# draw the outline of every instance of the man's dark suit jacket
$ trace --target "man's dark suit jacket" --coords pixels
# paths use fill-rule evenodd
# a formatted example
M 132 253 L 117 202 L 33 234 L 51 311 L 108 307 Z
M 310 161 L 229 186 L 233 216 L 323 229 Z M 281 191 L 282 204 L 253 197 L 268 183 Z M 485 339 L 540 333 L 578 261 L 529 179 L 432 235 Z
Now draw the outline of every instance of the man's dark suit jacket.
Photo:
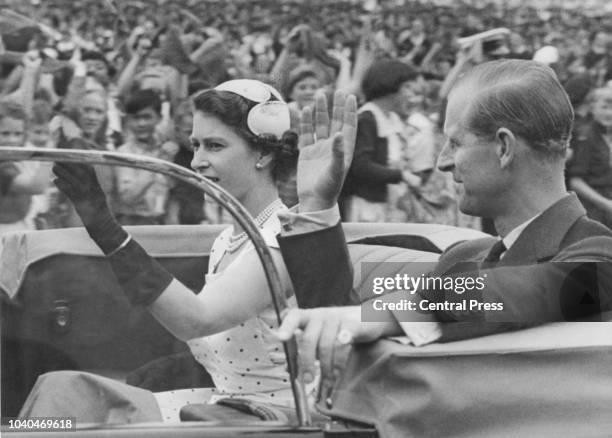
M 443 324 L 443 341 L 467 338 L 554 321 L 586 319 L 612 309 L 612 232 L 606 227 L 586 217 L 586 212 L 574 194 L 570 194 L 550 207 L 527 226 L 516 241 L 495 266 L 484 265 L 483 261 L 495 242 L 496 238 L 485 238 L 456 244 L 443 253 L 433 274 L 441 276 L 465 273 L 487 274 L 486 287 L 483 294 L 487 301 L 503 301 L 505 310 L 502 317 L 485 312 L 435 311 L 436 320 L 454 324 Z M 352 285 L 351 265 L 342 229 L 338 226 L 310 233 L 279 238 L 280 247 L 298 296 L 315 296 L 319 306 L 348 304 Z M 421 296 L 433 301 L 441 298 L 435 293 L 421 292 Z

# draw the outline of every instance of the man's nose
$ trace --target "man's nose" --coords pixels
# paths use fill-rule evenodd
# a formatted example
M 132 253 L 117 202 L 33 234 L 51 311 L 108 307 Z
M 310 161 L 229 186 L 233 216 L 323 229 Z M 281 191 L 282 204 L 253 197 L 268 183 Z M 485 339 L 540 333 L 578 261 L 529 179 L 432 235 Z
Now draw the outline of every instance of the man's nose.
M 448 145 L 445 145 L 441 151 L 437 161 L 437 168 L 441 171 L 452 171 L 454 167 L 454 159 L 451 153 L 450 153 Z

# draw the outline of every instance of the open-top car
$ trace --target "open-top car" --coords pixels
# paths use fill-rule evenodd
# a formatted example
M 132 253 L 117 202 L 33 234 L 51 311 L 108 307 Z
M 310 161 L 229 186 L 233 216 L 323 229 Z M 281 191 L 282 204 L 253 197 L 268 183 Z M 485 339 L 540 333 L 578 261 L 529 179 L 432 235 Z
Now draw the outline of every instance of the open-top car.
M 524 330 L 458 342 L 414 348 L 402 338 L 387 339 L 354 347 L 345 369 L 333 392 L 316 403 L 325 420 L 311 421 L 299 376 L 296 341 L 292 340 L 284 347 L 295 396 L 296 414 L 290 419 L 252 417 L 223 423 L 198 421 L 197 412 L 180 423 L 76 423 L 75 436 L 99 437 L 148 436 L 372 436 L 610 436 L 612 426 L 612 322 L 575 322 L 549 324 Z M 154 391 L 213 386 L 210 376 L 189 354 L 186 346 L 167 332 L 143 307 L 130 307 L 105 258 L 83 229 L 75 228 L 3 234 L 0 246 L 0 289 L 2 300 L 2 435 L 38 436 L 36 427 L 15 418 L 38 376 L 50 371 L 75 370 L 91 372 Z M 460 241 L 481 237 L 481 232 L 443 225 L 415 224 L 343 224 L 354 269 L 354 288 L 359 291 L 375 276 L 392 276 L 408 262 L 415 277 L 430 271 L 443 250 Z M 6 148 L 0 156 L 0 160 L 64 160 L 128 166 L 160 171 L 195 185 L 228 208 L 254 240 L 268 278 L 279 316 L 285 305 L 273 264 L 257 228 L 240 205 L 216 185 L 189 171 L 161 161 L 111 153 Z M 129 233 L 173 275 L 196 293 L 201 289 L 213 239 L 225 228 L 221 225 L 128 226 Z M 44 436 L 66 436 L 66 430 L 50 424 Z

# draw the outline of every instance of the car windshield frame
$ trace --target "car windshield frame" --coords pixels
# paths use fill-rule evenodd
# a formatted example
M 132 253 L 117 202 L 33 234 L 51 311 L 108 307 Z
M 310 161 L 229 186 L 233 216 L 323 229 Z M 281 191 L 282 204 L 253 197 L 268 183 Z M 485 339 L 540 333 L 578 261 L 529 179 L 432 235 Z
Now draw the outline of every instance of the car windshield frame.
M 189 169 L 161 159 L 128 153 L 79 149 L 53 149 L 29 147 L 3 147 L 0 161 L 25 161 L 68 162 L 112 166 L 122 166 L 151 171 L 174 178 L 197 188 L 223 206 L 242 227 L 247 235 L 252 241 L 265 273 L 278 323 L 282 321 L 281 314 L 288 306 L 287 299 L 282 288 L 280 278 L 271 254 L 257 225 L 243 205 L 224 189 L 208 179 Z M 296 337 L 283 342 L 284 351 L 295 405 L 298 427 L 309 427 L 312 423 L 308 405 L 304 383 L 298 370 L 298 350 Z

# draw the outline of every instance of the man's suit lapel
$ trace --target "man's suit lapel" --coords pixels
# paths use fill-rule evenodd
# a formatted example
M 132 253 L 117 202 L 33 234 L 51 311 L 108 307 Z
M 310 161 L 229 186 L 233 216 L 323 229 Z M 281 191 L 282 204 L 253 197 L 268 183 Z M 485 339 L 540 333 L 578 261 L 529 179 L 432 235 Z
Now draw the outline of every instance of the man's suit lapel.
M 578 219 L 587 214 L 575 194 L 570 194 L 551 206 L 529 224 L 510 248 L 505 253 L 497 266 L 538 263 L 549 260 L 557 254 L 564 238 L 571 227 Z
M 567 233 L 574 223 L 586 213 L 575 195 L 571 194 L 554 204 L 529 224 L 496 266 L 524 265 L 547 261 L 556 255 Z M 482 320 L 480 321 L 459 321 L 441 325 L 442 335 L 438 342 L 448 342 L 487 335 L 522 328 L 526 325 L 519 323 L 493 323 Z M 468 260 L 473 264 L 476 257 L 480 266 L 492 246 L 496 239 L 481 239 L 473 244 L 469 242 L 465 244 L 468 249 L 463 251 L 467 255 L 471 250 L 471 256 Z M 460 258 L 448 257 L 454 260 L 454 265 L 448 260 L 443 261 L 448 272 L 460 268 L 462 261 L 460 251 L 456 251 Z
M 493 244 L 495 243 L 496 239 L 492 237 L 486 237 L 478 240 L 462 242 L 453 247 L 449 248 L 440 258 L 432 275 L 437 276 L 447 275 L 464 270 L 468 264 L 476 268 L 485 257 Z
M 576 196 L 572 193 L 555 203 L 529 224 L 510 248 L 503 255 L 497 266 L 529 264 L 550 260 L 557 253 L 564 238 L 570 228 L 578 219 L 586 214 L 584 208 Z M 460 243 L 446 251 L 441 257 L 433 275 L 444 275 L 459 271 L 470 265 L 482 267 L 482 263 L 497 239 L 492 237 Z

